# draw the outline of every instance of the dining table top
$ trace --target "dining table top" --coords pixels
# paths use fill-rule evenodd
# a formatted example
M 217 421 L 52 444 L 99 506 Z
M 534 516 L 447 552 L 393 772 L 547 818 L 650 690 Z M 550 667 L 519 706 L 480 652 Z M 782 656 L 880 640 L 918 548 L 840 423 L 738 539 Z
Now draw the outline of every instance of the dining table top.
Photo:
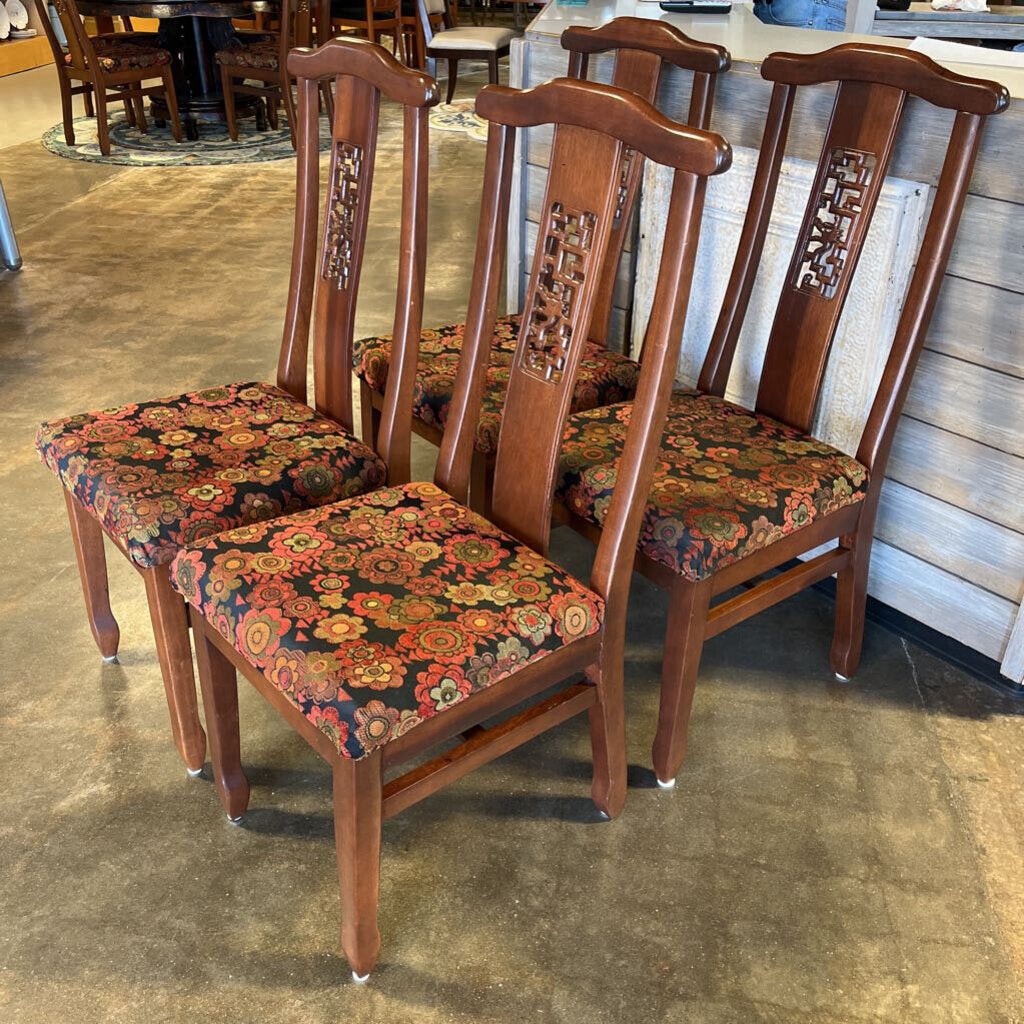
M 78 0 L 77 6 L 81 13 L 90 16 L 102 15 L 147 18 L 214 17 L 235 18 L 255 13 L 277 10 L 278 4 L 270 0 Z

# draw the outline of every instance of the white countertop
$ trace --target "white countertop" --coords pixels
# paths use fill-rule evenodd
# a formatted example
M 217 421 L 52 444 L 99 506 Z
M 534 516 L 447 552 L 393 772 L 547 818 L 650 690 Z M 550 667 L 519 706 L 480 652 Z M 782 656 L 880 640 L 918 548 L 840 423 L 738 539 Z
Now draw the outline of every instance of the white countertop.
M 590 0 L 586 6 L 559 5 L 553 0 L 532 20 L 527 30 L 527 36 L 559 36 L 564 29 L 572 25 L 601 25 L 618 17 L 629 16 L 668 21 L 693 38 L 727 47 L 735 61 L 760 62 L 773 51 L 814 52 L 849 41 L 865 41 L 901 47 L 907 47 L 912 40 L 766 25 L 756 18 L 751 7 L 745 4 L 735 4 L 731 14 L 672 14 L 661 11 L 658 3 L 647 0 Z M 961 64 L 939 61 L 945 66 L 964 75 L 987 78 L 1001 82 L 1009 89 L 1011 96 L 1024 98 L 1024 70 L 977 64 Z

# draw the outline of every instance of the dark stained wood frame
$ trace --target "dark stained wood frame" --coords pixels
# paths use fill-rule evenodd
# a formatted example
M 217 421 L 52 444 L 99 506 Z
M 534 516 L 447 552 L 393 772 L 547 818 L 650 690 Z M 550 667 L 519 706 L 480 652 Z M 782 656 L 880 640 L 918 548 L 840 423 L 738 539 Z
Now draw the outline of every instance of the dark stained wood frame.
M 483 197 L 463 361 L 459 365 L 453 414 L 440 453 L 435 482 L 459 501 L 466 502 L 480 400 L 493 336 L 503 263 L 516 128 L 555 124 L 546 206 L 552 211 L 548 236 L 540 234 L 529 296 L 544 298 L 548 272 L 541 269 L 553 239 L 579 255 L 570 272 L 574 295 L 559 292 L 557 325 L 550 319 L 551 307 L 538 319 L 525 316 L 513 365 L 495 475 L 494 520 L 519 540 L 544 553 L 551 520 L 553 480 L 562 433 L 609 246 L 626 146 L 675 169 L 665 244 L 638 393 L 637 410 L 626 440 L 628 472 L 621 473 L 591 576 L 591 586 L 606 602 L 600 632 L 573 642 L 422 723 L 360 760 L 347 759 L 274 685 L 194 612 L 202 684 L 217 789 L 228 815 L 236 820 L 246 809 L 250 789 L 240 766 L 236 670 L 242 673 L 332 767 L 342 923 L 341 943 L 358 981 L 370 974 L 380 948 L 377 914 L 381 821 L 579 712 L 589 713 L 594 766 L 591 794 L 597 808 L 611 818 L 621 810 L 626 794 L 626 756 L 622 680 L 626 601 L 643 505 L 634 499 L 649 489 L 685 320 L 707 176 L 725 171 L 732 161 L 728 144 L 718 136 L 669 121 L 643 100 L 623 90 L 563 78 L 525 92 L 489 85 L 478 96 L 478 112 L 490 122 Z M 383 770 L 461 736 L 462 742 L 384 785 Z M 484 721 L 568 679 L 563 689 L 495 726 L 481 727 Z M 558 327 L 559 347 L 539 347 L 537 326 Z
M 65 64 L 65 55 L 51 24 L 46 0 L 35 0 L 37 10 L 54 57 L 61 97 L 63 125 L 66 143 L 70 146 L 76 145 L 73 121 L 72 97 L 82 93 L 87 116 L 96 115 L 98 142 L 102 155 L 110 155 L 109 123 L 107 119 L 107 103 L 123 101 L 128 122 L 145 134 L 148 130 L 143 101 L 146 96 L 159 96 L 164 99 L 171 121 L 173 137 L 177 143 L 182 141 L 181 125 L 170 64 L 108 72 L 101 65 L 74 0 L 50 0 L 57 11 L 67 40 L 67 53 L 72 61 Z M 144 87 L 142 82 L 159 78 L 161 85 Z M 135 33 L 124 33 L 126 42 L 138 41 L 130 38 Z M 73 86 L 74 81 L 82 82 L 82 86 Z
M 365 17 L 361 19 L 347 16 L 331 18 L 330 23 L 341 30 L 361 32 L 371 42 L 376 43 L 378 35 L 391 34 L 394 40 L 394 56 L 402 63 L 411 64 L 408 58 L 401 5 L 401 0 L 365 0 Z M 390 18 L 374 16 L 375 12 L 392 14 Z
M 761 258 L 798 85 L 837 83 L 836 97 L 812 191 L 768 345 L 754 409 L 806 432 L 810 429 L 835 331 L 887 168 L 908 94 L 956 112 L 947 155 L 892 345 L 859 445 L 856 458 L 869 469 L 866 500 L 814 520 L 810 525 L 694 584 L 638 551 L 636 569 L 670 593 L 658 726 L 651 756 L 660 785 L 671 787 L 685 755 L 689 719 L 704 641 L 830 575 L 837 575 L 836 619 L 830 659 L 832 670 L 842 682 L 852 677 L 860 661 L 870 554 L 878 499 L 893 436 L 948 262 L 977 153 L 984 117 L 1005 109 L 1008 93 L 1000 84 L 956 75 L 913 51 L 873 44 L 850 43 L 816 54 L 772 54 L 762 64 L 762 76 L 774 85 L 751 196 L 723 306 L 698 380 L 698 390 L 723 396 Z M 833 153 L 866 154 L 874 159 L 873 172 L 860 195 L 841 275 L 828 299 L 815 292 L 804 279 L 804 251 Z M 747 583 L 830 541 L 833 549 L 751 586 L 738 595 L 712 605 L 713 597 Z M 602 531 L 561 509 L 555 513 L 595 541 Z
M 413 377 L 421 328 L 426 239 L 428 152 L 428 109 L 439 101 L 436 84 L 428 75 L 405 68 L 379 46 L 356 38 L 332 40 L 318 50 L 293 50 L 288 57 L 288 72 L 298 80 L 298 142 L 296 208 L 289 293 L 276 384 L 305 403 L 309 330 L 313 321 L 315 407 L 352 434 L 352 380 L 339 369 L 351 366 L 354 317 L 372 186 L 373 157 L 380 95 L 404 106 L 405 132 L 400 252 L 394 327 L 399 357 L 393 388 L 390 381 L 376 446 L 387 466 L 392 483 L 408 480 Z M 190 774 L 197 775 L 205 761 L 206 737 L 199 720 L 186 605 L 171 586 L 167 565 L 140 568 L 113 536 L 106 535 L 143 577 L 171 721 L 173 740 Z M 317 221 L 320 211 L 318 87 L 322 79 L 334 78 L 338 95 L 333 126 L 332 180 L 343 147 L 354 144 L 363 149 L 352 228 L 342 240 L 348 256 L 348 284 L 340 289 L 322 274 L 329 248 L 326 225 L 323 245 L 317 249 Z M 68 491 L 64 491 L 91 631 L 105 660 L 116 659 L 120 632 L 110 608 L 102 527 Z M 339 197 L 327 189 L 323 223 L 328 226 Z
M 730 68 L 730 55 L 724 48 L 694 40 L 669 23 L 623 16 L 597 28 L 571 27 L 563 32 L 560 45 L 569 52 L 568 77 L 583 80 L 587 79 L 590 55 L 614 52 L 615 62 L 611 84 L 655 104 L 664 62 L 694 74 L 686 124 L 707 130 L 714 101 L 716 76 Z M 621 203 L 614 223 L 590 329 L 591 341 L 607 343 L 618 269 L 631 225 L 643 172 L 643 158 L 627 153 L 623 158 Z M 472 468 L 471 502 L 477 511 L 488 514 L 495 459 L 476 452 Z M 376 437 L 378 414 L 383 405 L 383 396 L 360 380 L 362 437 Z M 442 430 L 414 418 L 412 430 L 437 447 L 441 446 Z

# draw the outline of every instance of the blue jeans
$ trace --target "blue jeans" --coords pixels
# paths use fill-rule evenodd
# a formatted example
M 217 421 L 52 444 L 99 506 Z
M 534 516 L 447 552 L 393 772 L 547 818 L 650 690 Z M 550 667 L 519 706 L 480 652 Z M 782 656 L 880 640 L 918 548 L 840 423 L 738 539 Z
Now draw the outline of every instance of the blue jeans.
M 794 27 L 804 27 L 830 31 L 844 31 L 846 22 L 846 0 L 774 0 L 770 4 L 760 0 L 756 0 L 754 8 L 755 15 L 766 24 Z

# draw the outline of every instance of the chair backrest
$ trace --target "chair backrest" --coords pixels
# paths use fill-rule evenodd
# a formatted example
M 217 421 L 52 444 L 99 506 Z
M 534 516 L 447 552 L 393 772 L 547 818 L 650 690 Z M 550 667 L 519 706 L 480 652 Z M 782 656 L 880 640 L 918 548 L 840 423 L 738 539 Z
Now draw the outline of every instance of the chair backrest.
M 67 53 L 71 59 L 70 67 L 82 71 L 95 72 L 98 68 L 94 47 L 87 32 L 74 0 L 50 0 L 57 13 L 66 38 Z M 47 0 L 36 0 L 36 7 L 53 54 L 59 74 L 63 74 L 65 52 L 54 31 L 47 8 Z
M 950 139 L 927 225 L 888 359 L 861 438 L 857 458 L 872 470 L 879 484 L 896 424 L 938 295 L 977 154 L 984 117 L 1002 111 L 1009 100 L 1004 86 L 951 73 L 917 52 L 874 44 L 850 43 L 815 54 L 772 54 L 762 63 L 761 75 L 774 85 L 750 201 L 726 295 L 698 383 L 700 389 L 722 396 L 760 262 L 798 86 L 836 83 L 836 95 L 811 192 L 772 326 L 754 408 L 801 430 L 810 430 L 835 334 L 867 231 L 889 166 L 908 94 L 955 112 Z
M 649 489 L 683 329 L 707 176 L 726 170 L 732 161 L 729 146 L 720 136 L 671 122 L 638 96 L 617 88 L 565 78 L 523 92 L 498 86 L 486 86 L 477 98 L 477 113 L 489 121 L 483 200 L 463 350 L 435 477 L 437 483 L 460 500 L 466 500 L 481 395 L 488 366 L 503 262 L 516 128 L 555 125 L 548 179 L 532 272 L 498 438 L 491 518 L 500 526 L 541 553 L 547 548 L 561 441 L 614 223 L 626 147 L 675 170 L 663 256 L 634 411 L 591 582 L 603 594 L 628 585 L 644 502 L 637 499 Z
M 615 52 L 611 85 L 633 93 L 653 104 L 656 99 L 664 63 L 693 73 L 689 109 L 685 124 L 706 130 L 710 123 L 717 75 L 730 67 L 731 57 L 723 47 L 694 40 L 667 22 L 623 16 L 596 28 L 573 26 L 561 33 L 561 46 L 569 52 L 569 78 L 587 79 L 590 54 Z M 590 338 L 599 343 L 607 342 L 619 265 L 625 244 L 643 173 L 643 159 L 630 147 L 624 151 L 608 261 L 605 265 L 590 329 Z
M 279 385 L 305 402 L 309 328 L 313 319 L 315 408 L 353 430 L 352 351 L 357 298 L 371 196 L 381 96 L 404 107 L 404 131 L 402 209 L 392 357 L 376 449 L 388 465 L 391 482 L 408 480 L 413 390 L 422 316 L 426 247 L 428 159 L 428 109 L 439 101 L 436 83 L 429 75 L 404 67 L 380 46 L 358 38 L 334 39 L 315 50 L 292 50 L 286 66 L 298 84 L 297 198 L 289 296 L 277 377 Z M 317 218 L 319 203 L 319 81 L 334 78 L 335 103 L 331 155 L 319 259 L 317 255 Z
M 318 28 L 322 17 L 321 5 L 314 0 L 282 0 L 280 11 L 280 21 L 278 35 L 278 59 L 280 68 L 286 68 L 288 52 L 295 47 L 310 48 L 314 41 L 314 26 Z
M 424 44 L 428 45 L 437 33 L 438 27 L 442 30 L 453 28 L 454 23 L 447 0 L 415 0 L 418 22 L 424 38 Z

